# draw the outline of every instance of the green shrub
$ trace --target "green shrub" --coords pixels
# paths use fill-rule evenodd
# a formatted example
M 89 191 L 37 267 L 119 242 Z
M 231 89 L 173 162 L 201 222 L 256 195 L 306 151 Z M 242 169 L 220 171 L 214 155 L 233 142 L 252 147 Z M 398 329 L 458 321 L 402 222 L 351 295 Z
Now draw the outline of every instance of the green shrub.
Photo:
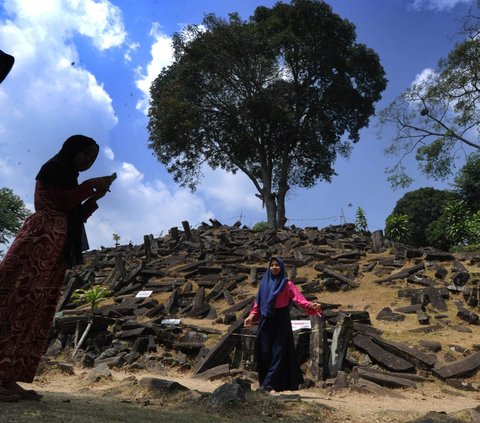
M 358 233 L 363 233 L 368 232 L 368 225 L 366 217 L 364 210 L 360 207 L 358 207 L 356 211 L 355 224 L 355 231 Z
M 268 230 L 269 228 L 268 222 L 264 221 L 260 221 L 262 222 L 258 222 L 252 227 L 252 231 L 256 231 L 254 232 Z
M 405 243 L 410 239 L 412 229 L 411 228 L 409 216 L 404 214 L 397 215 L 392 214 L 387 217 L 386 221 L 385 234 L 386 238 L 395 241 Z

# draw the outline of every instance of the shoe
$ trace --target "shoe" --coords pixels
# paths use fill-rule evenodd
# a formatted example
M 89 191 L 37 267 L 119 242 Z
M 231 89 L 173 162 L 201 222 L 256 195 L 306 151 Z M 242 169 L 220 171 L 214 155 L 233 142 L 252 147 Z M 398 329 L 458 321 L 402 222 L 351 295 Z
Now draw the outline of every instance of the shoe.
M 33 390 L 27 390 L 23 388 L 15 382 L 4 382 L 1 389 L 0 393 L 2 392 L 6 392 L 10 395 L 17 396 L 20 398 L 19 399 L 35 401 L 40 401 L 44 395 L 42 395 Z
M 2 387 L 0 387 L 0 402 L 16 402 L 20 400 L 21 398 L 22 397 L 18 394 L 13 393 L 9 391 Z

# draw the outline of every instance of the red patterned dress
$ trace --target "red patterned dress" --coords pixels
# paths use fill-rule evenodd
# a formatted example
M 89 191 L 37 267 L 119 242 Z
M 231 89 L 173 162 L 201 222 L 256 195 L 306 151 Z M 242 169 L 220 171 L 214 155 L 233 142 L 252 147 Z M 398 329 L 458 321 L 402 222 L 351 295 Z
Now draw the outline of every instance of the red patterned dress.
M 35 192 L 35 213 L 28 217 L 0 265 L 0 382 L 13 381 L 32 383 L 41 357 L 45 353 L 57 303 L 60 296 L 67 267 L 67 263 L 64 256 L 64 247 L 67 235 L 67 215 L 69 210 L 77 206 L 93 194 L 94 190 L 89 182 L 85 182 L 72 189 L 53 187 L 44 188 L 41 182 L 37 182 Z M 88 200 L 82 205 L 82 217 L 86 220 L 97 207 L 96 203 Z

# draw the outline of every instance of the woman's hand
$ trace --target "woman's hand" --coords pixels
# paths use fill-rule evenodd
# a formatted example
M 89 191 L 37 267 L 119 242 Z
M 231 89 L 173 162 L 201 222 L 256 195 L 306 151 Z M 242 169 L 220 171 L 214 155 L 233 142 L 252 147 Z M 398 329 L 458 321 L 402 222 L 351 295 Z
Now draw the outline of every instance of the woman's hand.
M 315 311 L 321 311 L 321 305 L 320 303 L 312 302 L 308 305 L 308 307 L 309 309 Z
M 252 327 L 254 322 L 254 315 L 252 314 L 245 319 L 244 324 L 245 327 Z
M 323 317 L 323 313 L 322 308 L 320 303 L 312 302 L 308 304 L 306 308 L 309 311 L 314 311 L 317 316 Z
M 112 180 L 111 176 L 105 176 L 103 177 L 92 178 L 88 180 L 88 181 L 96 191 L 104 191 L 104 192 L 108 191 L 110 186 L 112 182 Z M 104 193 L 102 196 L 105 195 Z
M 99 199 L 104 197 L 107 192 L 107 190 L 97 190 L 90 198 L 95 201 L 99 200 Z

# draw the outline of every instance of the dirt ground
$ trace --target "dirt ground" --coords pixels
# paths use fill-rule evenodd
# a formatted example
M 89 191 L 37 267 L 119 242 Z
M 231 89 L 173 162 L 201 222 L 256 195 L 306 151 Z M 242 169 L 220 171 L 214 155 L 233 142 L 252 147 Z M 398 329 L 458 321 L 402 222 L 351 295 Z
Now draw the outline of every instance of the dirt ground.
M 77 368 L 74 375 L 65 375 L 56 370 L 51 370 L 38 377 L 30 387 L 43 394 L 44 398 L 41 403 L 24 402 L 0 404 L 0 423 L 52 422 L 85 423 L 132 422 L 209 423 L 230 421 L 261 422 L 305 422 L 400 423 L 409 422 L 432 411 L 447 413 L 452 416 L 464 410 L 476 408 L 480 403 L 480 391 L 467 392 L 455 389 L 432 376 L 430 381 L 418 384 L 416 388 L 386 390 L 387 394 L 375 395 L 353 391 L 348 388 L 335 392 L 327 388 L 317 387 L 294 392 L 300 395 L 300 401 L 293 401 L 283 398 L 268 397 L 255 394 L 256 384 L 252 386 L 252 393 L 245 404 L 228 409 L 212 408 L 202 393 L 210 393 L 229 379 L 206 381 L 193 378 L 191 373 L 181 373 L 173 368 L 162 373 L 112 371 L 112 376 L 93 383 L 87 382 L 86 377 L 89 370 Z M 419 340 L 435 340 L 441 342 L 442 348 L 437 354 L 440 365 L 467 356 L 479 348 L 480 325 L 468 325 L 456 316 L 455 293 L 448 300 L 448 310 L 438 320 L 436 311 L 428 306 L 426 311 L 431 317 L 431 325 L 437 325 L 441 329 L 428 333 L 415 333 L 410 330 L 420 328 L 416 315 L 407 315 L 403 322 L 388 322 L 376 320 L 375 316 L 386 306 L 393 308 L 409 305 L 409 299 L 397 297 L 399 288 L 415 287 L 405 281 L 399 281 L 385 286 L 376 284 L 374 275 L 366 274 L 359 277 L 360 286 L 354 290 L 343 292 L 326 292 L 317 295 L 317 301 L 332 304 L 340 304 L 339 309 L 346 312 L 350 310 L 369 310 L 373 326 L 383 331 L 383 337 L 420 348 Z M 179 382 L 191 390 L 188 395 L 170 397 L 160 396 L 140 388 L 135 382 L 146 376 Z M 222 329 L 221 325 L 202 320 L 188 322 L 200 325 L 211 325 L 218 329 Z M 469 269 L 473 277 L 480 278 L 479 264 Z M 466 380 L 480 385 L 480 375 L 476 374 Z M 300 271 L 298 276 L 310 278 L 314 276 Z M 477 421 L 465 419 L 460 421 Z
M 327 388 L 314 388 L 285 393 L 287 397 L 270 397 L 262 393 L 261 400 L 247 398 L 246 404 L 225 410 L 210 408 L 199 400 L 203 393 L 212 393 L 218 386 L 230 380 L 203 381 L 173 370 L 162 374 L 142 372 L 129 373 L 121 371 L 112 372 L 112 376 L 93 383 L 86 381 L 87 370 L 77 368 L 74 375 L 65 375 L 56 370 L 51 370 L 38 377 L 30 387 L 45 395 L 40 403 L 26 401 L 15 403 L 3 403 L 1 407 L 0 422 L 5 423 L 42 422 L 96 423 L 119 422 L 167 422 L 191 423 L 193 419 L 197 423 L 212 423 L 232 420 L 251 423 L 277 421 L 291 422 L 314 421 L 318 422 L 387 423 L 409 422 L 432 411 L 443 412 L 453 415 L 460 411 L 477 407 L 480 403 L 480 392 L 465 392 L 448 387 L 441 382 L 433 380 L 419 385 L 416 389 L 390 390 L 388 395 L 375 395 L 352 391 L 348 389 L 332 392 Z M 189 388 L 189 395 L 184 394 L 167 397 L 143 389 L 135 382 L 147 376 L 175 381 Z M 300 394 L 300 400 L 290 400 L 287 394 Z M 258 387 L 254 385 L 252 389 L 252 396 Z

